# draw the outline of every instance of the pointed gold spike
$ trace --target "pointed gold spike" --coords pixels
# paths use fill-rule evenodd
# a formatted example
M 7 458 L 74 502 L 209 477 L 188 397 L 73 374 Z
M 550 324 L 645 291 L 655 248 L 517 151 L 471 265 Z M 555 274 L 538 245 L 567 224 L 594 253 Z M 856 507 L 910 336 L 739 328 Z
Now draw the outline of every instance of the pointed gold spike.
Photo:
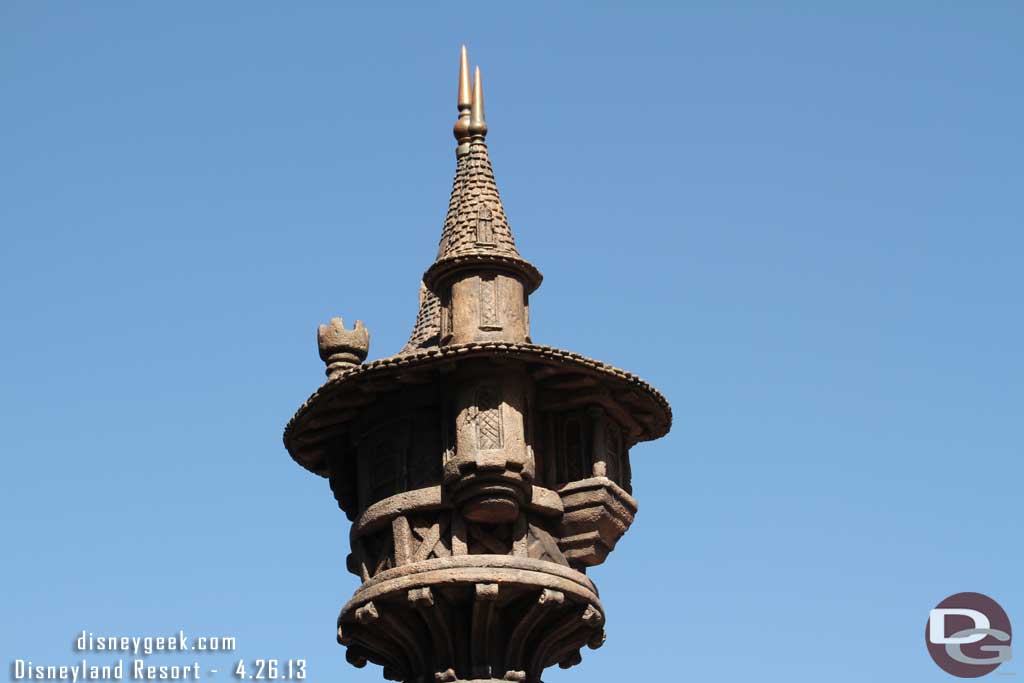
M 483 138 L 487 133 L 487 125 L 485 119 L 483 90 L 481 73 L 478 66 L 475 70 L 473 88 L 471 118 L 469 128 L 469 132 L 471 136 Z
M 467 50 L 465 45 L 461 45 L 461 57 L 459 77 L 458 106 L 460 112 L 464 109 L 469 109 L 471 106 L 471 96 L 469 70 Z
M 454 127 L 453 132 L 456 139 L 460 144 L 468 140 L 470 136 L 469 131 L 471 111 L 471 98 L 468 59 L 466 45 L 461 45 L 461 52 L 457 106 L 459 111 L 459 117 Z

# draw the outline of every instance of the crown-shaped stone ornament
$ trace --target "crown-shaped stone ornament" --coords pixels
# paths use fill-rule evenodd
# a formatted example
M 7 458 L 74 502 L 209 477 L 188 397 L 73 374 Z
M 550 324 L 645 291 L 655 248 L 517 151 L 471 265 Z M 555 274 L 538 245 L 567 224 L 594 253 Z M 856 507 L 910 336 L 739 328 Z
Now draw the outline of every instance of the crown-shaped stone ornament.
M 346 329 L 342 317 L 333 317 L 328 324 L 321 324 L 318 329 L 318 342 L 320 358 L 326 363 L 326 372 L 328 379 L 334 379 L 348 369 L 362 363 L 367 356 L 369 348 L 369 333 L 362 321 L 357 320 L 352 330 Z

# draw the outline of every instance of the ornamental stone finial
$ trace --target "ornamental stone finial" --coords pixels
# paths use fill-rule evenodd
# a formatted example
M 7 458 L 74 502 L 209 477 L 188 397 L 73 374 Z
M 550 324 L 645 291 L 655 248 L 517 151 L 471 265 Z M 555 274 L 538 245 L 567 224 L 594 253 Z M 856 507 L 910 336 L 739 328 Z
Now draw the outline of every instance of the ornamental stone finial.
M 343 318 L 335 317 L 330 320 L 329 325 L 321 324 L 318 329 L 318 342 L 320 358 L 327 364 L 326 373 L 329 379 L 334 379 L 346 370 L 363 362 L 368 354 L 369 344 L 369 333 L 362 321 L 357 320 L 353 330 L 345 329 Z

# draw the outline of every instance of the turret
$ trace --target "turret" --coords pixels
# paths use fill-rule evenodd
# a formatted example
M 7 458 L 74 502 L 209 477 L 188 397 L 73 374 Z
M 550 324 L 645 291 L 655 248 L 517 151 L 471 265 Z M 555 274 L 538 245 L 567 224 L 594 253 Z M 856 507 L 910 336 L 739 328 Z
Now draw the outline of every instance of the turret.
M 459 71 L 456 170 L 452 196 L 436 259 L 423 276 L 424 285 L 437 297 L 440 307 L 439 345 L 443 346 L 485 342 L 525 343 L 529 341 L 529 295 L 541 282 L 539 271 L 519 255 L 498 190 L 485 141 L 488 130 L 485 118 L 482 76 L 478 66 L 475 71 L 468 111 L 465 97 L 469 63 L 463 46 Z M 444 483 L 450 495 L 469 520 L 491 523 L 513 521 L 531 497 L 535 471 L 532 436 L 529 432 L 527 415 L 533 388 L 522 368 L 484 364 L 465 368 L 452 378 L 455 386 L 455 448 L 444 468 Z
M 318 330 L 319 353 L 327 365 L 328 381 L 301 406 L 285 430 L 285 444 L 295 461 L 327 479 L 337 503 L 352 522 L 346 567 L 363 582 L 338 616 L 338 639 L 352 665 L 381 664 L 385 678 L 410 683 L 540 682 L 545 667 L 578 665 L 581 647 L 598 648 L 604 641 L 605 612 L 585 568 L 602 563 L 633 521 L 638 506 L 632 496 L 630 450 L 636 443 L 662 437 L 671 425 L 671 410 L 663 396 L 635 375 L 567 351 L 531 342 L 528 299 L 541 283 L 540 271 L 519 255 L 497 188 L 486 144 L 483 88 L 479 68 L 471 84 L 467 54 L 463 47 L 458 80 L 455 178 L 436 259 L 423 275 L 415 324 L 408 341 L 397 354 L 366 362 L 370 335 L 359 321 L 349 330 L 338 317 Z
M 455 125 L 457 166 L 452 193 L 436 260 L 424 274 L 423 282 L 440 301 L 440 345 L 483 341 L 527 342 L 530 338 L 528 297 L 540 284 L 542 277 L 537 268 L 522 258 L 517 249 L 496 184 L 485 139 L 488 130 L 485 118 L 482 78 L 479 66 L 475 71 L 471 101 L 467 104 L 468 63 L 464 51 L 459 76 L 459 117 Z

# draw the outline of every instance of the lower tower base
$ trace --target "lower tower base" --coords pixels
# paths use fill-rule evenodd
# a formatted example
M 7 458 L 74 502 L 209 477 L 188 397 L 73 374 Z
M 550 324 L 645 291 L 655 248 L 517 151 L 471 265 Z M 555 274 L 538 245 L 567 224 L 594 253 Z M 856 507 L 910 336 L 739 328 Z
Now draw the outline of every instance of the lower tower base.
M 347 647 L 347 660 L 359 667 L 368 661 L 383 665 L 386 679 L 408 683 L 462 683 L 492 681 L 539 682 L 542 670 L 557 663 L 565 669 L 579 662 L 581 646 L 599 647 L 604 641 L 604 614 L 594 584 L 582 573 L 550 562 L 511 556 L 470 555 L 423 561 L 383 571 L 364 584 L 343 609 L 338 621 L 338 641 Z

